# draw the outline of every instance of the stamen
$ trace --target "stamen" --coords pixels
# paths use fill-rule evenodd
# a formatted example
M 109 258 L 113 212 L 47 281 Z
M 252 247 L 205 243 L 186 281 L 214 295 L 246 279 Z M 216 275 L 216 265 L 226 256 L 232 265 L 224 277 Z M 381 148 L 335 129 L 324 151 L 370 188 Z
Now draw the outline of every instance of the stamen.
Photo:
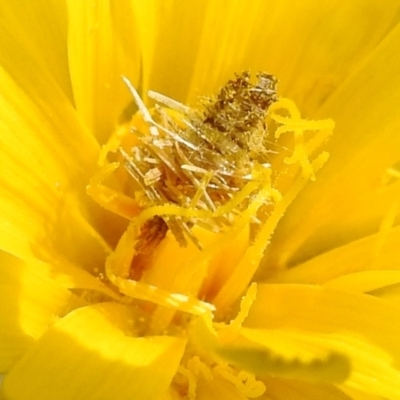
M 144 121 L 150 124 L 153 122 L 150 114 L 144 103 L 140 97 L 136 90 L 129 80 L 126 77 L 122 76 L 122 78 L 124 82 L 127 86 L 131 93 L 139 109 L 143 117 Z M 150 130 L 151 134 L 155 136 L 159 136 L 159 134 L 156 127 L 152 126 L 151 125 Z
M 302 119 L 299 111 L 294 103 L 288 99 L 281 99 L 278 103 L 272 104 L 269 110 L 269 116 L 280 125 L 276 130 L 275 136 L 278 140 L 283 133 L 292 133 L 294 137 L 294 148 L 291 156 L 285 158 L 285 163 L 289 164 L 294 164 L 299 163 L 302 169 L 303 175 L 308 179 L 315 180 L 315 174 L 311 165 L 310 156 L 321 144 L 325 140 L 331 135 L 334 127 L 334 122 L 328 119 L 315 121 Z M 314 138 L 306 143 L 304 136 L 307 131 L 315 131 Z M 277 112 L 280 108 L 289 113 L 289 116 L 282 116 Z
M 127 171 L 140 186 L 145 194 L 149 204 L 143 204 L 145 209 L 163 205 L 172 210 L 169 206 L 176 205 L 181 211 L 176 215 L 160 214 L 180 244 L 186 246 L 188 239 L 201 249 L 201 244 L 191 231 L 192 225 L 199 224 L 212 231 L 220 231 L 232 225 L 234 215 L 239 215 L 248 208 L 252 201 L 250 196 L 255 194 L 245 190 L 247 183 L 256 182 L 259 178 L 268 180 L 259 182 L 252 190 L 258 191 L 270 178 L 266 175 L 263 177 L 254 173 L 261 166 L 265 169 L 271 168 L 267 155 L 271 144 L 267 140 L 265 119 L 270 105 L 277 101 L 276 88 L 276 80 L 273 76 L 263 73 L 258 74 L 256 83 L 251 82 L 249 73 L 245 72 L 226 84 L 215 99 L 204 99 L 203 111 L 192 109 L 156 92 L 150 92 L 150 97 L 170 108 L 158 106 L 149 112 L 137 92 L 127 79 L 123 77 L 148 127 L 150 135 L 135 130 L 135 134 L 139 139 L 139 144 L 131 155 L 121 149 Z M 191 217 L 182 209 L 201 211 Z M 235 203 L 228 209 L 224 206 Z M 203 211 L 210 211 L 206 216 Z
M 120 134 L 112 137 L 112 142 L 104 147 L 106 152 L 118 152 L 114 157 L 120 158 L 124 169 L 117 172 L 124 175 L 126 191 L 121 193 L 103 186 L 103 181 L 119 168 L 119 163 L 105 164 L 106 153 L 102 153 L 102 167 L 88 187 L 88 193 L 102 205 L 131 221 L 113 253 L 107 258 L 106 277 L 126 296 L 147 301 L 178 311 L 201 315 L 217 309 L 219 313 L 227 309 L 240 297 L 251 282 L 273 232 L 287 208 L 307 182 L 312 179 L 327 159 L 328 153 L 318 153 L 317 149 L 332 131 L 333 121 L 309 121 L 302 118 L 294 103 L 284 99 L 278 99 L 275 78 L 265 73 L 258 73 L 256 82 L 251 82 L 249 72 L 244 72 L 226 84 L 216 96 L 204 99 L 200 108 L 194 109 L 154 92 L 149 95 L 161 104 L 149 110 L 127 78 L 123 78 L 140 112 L 133 117 L 131 128 L 126 130 L 132 137 Z M 191 241 L 199 250 L 199 260 L 193 260 L 193 267 L 205 276 L 214 256 L 218 256 L 221 247 L 240 238 L 241 248 L 240 258 L 219 284 L 205 284 L 213 290 L 207 293 L 199 283 L 194 291 L 186 285 L 166 287 L 148 283 L 153 256 L 159 248 L 159 244 L 166 239 L 169 230 L 178 245 L 185 246 Z M 196 228 L 201 227 L 220 235 L 213 243 L 203 244 L 196 235 Z M 246 313 L 244 309 L 230 327 L 231 334 L 239 330 Z M 293 134 L 288 148 L 278 142 L 282 134 Z M 283 160 L 279 156 L 283 149 L 286 165 L 283 171 L 272 169 Z M 250 290 L 243 307 L 250 304 L 255 294 Z M 172 318 L 172 311 L 165 320 Z M 196 298 L 200 292 L 202 301 Z
M 190 112 L 190 107 L 186 106 L 183 104 L 160 93 L 150 90 L 147 93 L 149 97 L 150 98 L 160 103 L 165 105 L 171 109 L 172 109 L 185 114 Z

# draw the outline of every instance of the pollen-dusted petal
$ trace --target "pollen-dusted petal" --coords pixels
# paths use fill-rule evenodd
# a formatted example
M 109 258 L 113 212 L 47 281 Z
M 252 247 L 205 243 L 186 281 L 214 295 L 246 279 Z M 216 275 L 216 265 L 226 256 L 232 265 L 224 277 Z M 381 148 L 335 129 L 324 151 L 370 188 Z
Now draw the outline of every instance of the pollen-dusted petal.
M 28 350 L 33 347 L 36 341 L 54 321 L 57 315 L 61 314 L 68 303 L 71 293 L 53 280 L 46 265 L 39 263 L 26 263 L 4 252 L 0 252 L 0 313 L 1 317 L 0 332 L 0 373 L 7 372 L 14 363 Z
M 2 41 L 10 41 L 11 37 L 15 41 L 17 52 L 29 54 L 36 62 L 54 78 L 63 91 L 72 102 L 73 100 L 68 68 L 66 38 L 67 38 L 67 23 L 66 6 L 64 1 L 52 0 L 41 0 L 35 1 L 24 0 L 17 2 L 2 1 L 0 4 L 0 28 Z M 4 42 L 0 47 L 4 52 Z M 17 67 L 15 73 L 19 72 Z
M 350 387 L 386 397 L 396 399 L 400 398 L 400 372 L 397 368 L 400 357 L 400 346 L 397 339 L 400 333 L 400 325 L 394 316 L 399 314 L 400 307 L 387 301 L 368 295 L 306 285 L 283 285 L 259 285 L 258 296 L 245 324 L 255 329 L 280 329 L 288 331 L 300 332 L 304 335 L 309 335 L 315 345 L 325 345 L 329 343 L 349 357 L 352 363 L 352 372 L 345 384 Z
M 329 400 L 354 400 L 353 398 L 348 396 L 332 385 L 316 384 L 302 381 L 282 379 L 275 377 L 262 379 L 267 388 L 265 395 L 259 398 L 258 400 L 322 400 L 320 399 Z M 365 400 L 370 400 L 369 398 L 365 398 Z
M 6 397 L 16 400 L 36 399 L 47 400 L 71 400 L 108 400 L 114 398 L 119 399 L 158 400 L 164 396 L 177 369 L 185 347 L 185 340 L 166 336 L 160 337 L 133 337 L 135 315 L 127 308 L 111 302 L 75 310 L 58 322 L 44 334 L 35 347 L 20 360 L 6 377 L 3 384 L 3 391 Z
M 326 148 L 330 155 L 329 161 L 317 176 L 317 181 L 303 190 L 293 205 L 286 214 L 276 232 L 270 248 L 269 257 L 274 257 L 279 264 L 296 264 L 332 248 L 376 231 L 396 204 L 400 191 L 398 179 L 393 178 L 394 182 L 384 184 L 387 169 L 394 167 L 400 160 L 400 118 L 397 106 L 400 102 L 400 59 L 397 51 L 400 38 L 400 24 L 379 45 L 359 67 L 346 80 L 335 94 L 318 112 L 322 115 L 329 115 L 336 123 L 335 133 Z
M 141 65 L 139 51 L 139 42 L 136 18 L 132 2 L 128 0 L 116 1 L 104 0 L 93 2 L 84 2 L 73 0 L 68 0 L 68 47 L 69 63 L 74 96 L 77 109 L 83 120 L 94 133 L 100 142 L 104 143 L 108 138 L 118 122 L 130 116 L 123 116 L 124 109 L 132 102 L 129 93 L 122 81 L 121 75 L 126 75 L 136 86 L 140 85 L 139 78 Z
M 2 216 L 2 223 L 0 229 L 1 248 L 25 260 L 33 255 L 50 258 L 46 253 L 59 252 L 78 265 L 93 268 L 103 264 L 106 246 L 96 229 L 96 209 L 93 202 L 85 193 L 85 187 L 95 167 L 98 148 L 94 138 L 81 125 L 71 104 L 46 70 L 42 69 L 29 55 L 19 52 L 17 44 L 9 37 L 7 43 L 1 44 L 0 61 L 0 84 L 2 88 L 0 96 L 0 148 L 2 173 L 0 177 L 0 212 Z

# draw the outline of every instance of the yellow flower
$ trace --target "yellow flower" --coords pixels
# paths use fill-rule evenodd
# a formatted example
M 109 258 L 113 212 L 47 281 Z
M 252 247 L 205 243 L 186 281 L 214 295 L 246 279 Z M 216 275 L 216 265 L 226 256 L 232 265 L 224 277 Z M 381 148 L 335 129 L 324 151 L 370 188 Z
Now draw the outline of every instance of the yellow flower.
M 0 286 L 0 372 L 5 374 L 0 394 L 8 400 L 45 399 L 286 399 L 400 399 L 400 265 L 398 216 L 400 144 L 398 104 L 400 100 L 398 3 L 355 0 L 344 5 L 337 0 L 319 5 L 313 0 L 268 2 L 264 1 L 89 1 L 29 0 L 22 2 L 4 1 L 0 4 L 0 150 L 2 165 L 0 176 Z M 248 183 L 228 192 L 231 199 L 211 211 L 169 202 L 147 204 L 128 176 L 134 152 L 141 148 L 137 138 L 156 125 L 147 119 L 164 116 L 163 129 L 170 123 L 177 129 L 196 120 L 196 112 L 179 104 L 174 112 L 165 106 L 158 112 L 147 108 L 149 88 L 185 104 L 195 104 L 198 96 L 212 95 L 236 73 L 248 70 L 272 72 L 279 80 L 279 100 L 269 105 L 266 111 L 271 148 L 264 166 L 255 158 Z M 150 253 L 135 254 L 140 236 L 150 248 Z M 162 217 L 158 225 L 148 227 L 143 215 Z M 178 236 L 183 226 L 186 230 L 187 247 Z M 200 226 L 222 225 L 214 234 Z M 123 82 L 122 74 L 132 83 L 131 93 Z M 131 101 L 136 88 L 142 97 Z M 141 112 L 132 117 L 136 103 Z

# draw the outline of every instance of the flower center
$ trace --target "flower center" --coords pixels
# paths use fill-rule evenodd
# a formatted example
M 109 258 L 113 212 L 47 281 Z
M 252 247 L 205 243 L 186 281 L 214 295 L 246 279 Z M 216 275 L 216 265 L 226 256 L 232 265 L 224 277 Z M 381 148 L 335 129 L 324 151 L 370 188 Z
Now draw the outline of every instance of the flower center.
M 189 341 L 174 383 L 177 392 L 191 399 L 195 398 L 196 384 L 199 380 L 221 379 L 234 385 L 244 396 L 257 397 L 263 393 L 265 387 L 249 373 L 241 371 L 247 353 L 232 346 L 239 334 L 256 294 L 255 273 L 269 241 L 280 219 L 297 194 L 324 164 L 328 154 L 316 151 L 333 130 L 333 121 L 306 121 L 291 101 L 277 98 L 277 80 L 269 74 L 259 73 L 253 83 L 249 73 L 245 72 L 228 82 L 216 96 L 203 98 L 198 108 L 191 108 L 155 92 L 149 92 L 149 97 L 156 101 L 155 108 L 148 109 L 130 82 L 124 79 L 139 110 L 129 123 L 116 130 L 100 154 L 100 168 L 87 187 L 88 194 L 104 207 L 129 221 L 127 228 L 106 263 L 105 276 L 123 302 L 134 303 L 139 322 L 138 326 L 142 335 L 166 334 L 185 336 Z
M 156 101 L 156 106 L 149 110 L 128 80 L 124 78 L 139 110 L 127 125 L 119 128 L 104 147 L 99 161 L 101 168 L 88 187 L 88 194 L 106 208 L 130 221 L 128 228 L 121 238 L 117 247 L 107 260 L 106 277 L 124 296 L 148 302 L 153 327 L 166 328 L 176 317 L 176 312 L 185 312 L 196 315 L 216 311 L 220 320 L 228 320 L 235 305 L 251 282 L 273 231 L 288 206 L 307 181 L 315 178 L 315 173 L 327 159 L 327 153 L 318 154 L 316 150 L 331 133 L 333 126 L 332 121 L 309 121 L 302 119 L 295 105 L 287 99 L 278 99 L 276 78 L 268 74 L 260 72 L 252 82 L 249 72 L 244 72 L 226 84 L 216 96 L 203 98 L 198 108 L 191 108 L 155 92 L 149 92 L 149 97 Z
M 137 247 L 139 254 L 149 241 L 162 239 L 169 229 L 181 246 L 186 246 L 190 240 L 201 250 L 203 245 L 193 232 L 193 226 L 200 226 L 212 232 L 220 233 L 226 228 L 232 226 L 240 213 L 247 209 L 251 201 L 250 196 L 261 189 L 262 170 L 268 170 L 270 166 L 269 161 L 268 134 L 266 119 L 268 108 L 276 99 L 276 80 L 271 76 L 264 73 L 258 75 L 257 84 L 251 84 L 249 73 L 244 73 L 224 86 L 216 98 L 203 99 L 203 109 L 192 109 L 179 104 L 158 94 L 152 94 L 155 99 L 172 108 L 167 108 L 157 105 L 149 114 L 140 100 L 139 107 L 150 125 L 148 130 L 142 131 L 131 125 L 131 130 L 138 140 L 136 146 L 131 149 L 119 149 L 124 159 L 124 166 L 136 185 L 134 196 L 142 209 L 171 204 L 178 206 L 182 210 L 192 210 L 192 213 L 183 212 L 167 215 L 157 215 L 144 224 Z M 269 180 L 269 173 L 264 171 L 265 178 Z M 134 89 L 130 87 L 136 97 Z

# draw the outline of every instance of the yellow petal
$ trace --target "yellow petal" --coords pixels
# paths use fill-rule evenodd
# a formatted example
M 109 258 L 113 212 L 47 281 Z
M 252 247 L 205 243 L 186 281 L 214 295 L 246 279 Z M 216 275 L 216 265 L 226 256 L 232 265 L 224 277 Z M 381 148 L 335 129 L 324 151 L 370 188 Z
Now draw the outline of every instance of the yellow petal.
M 163 397 L 159 400 L 182 400 L 181 396 L 178 391 L 177 391 L 172 388 L 170 388 L 164 397 Z
M 369 293 L 371 294 L 378 297 L 400 304 L 400 284 L 395 284 L 393 285 L 387 286 L 373 291 Z
M 219 400 L 223 399 L 230 400 L 246 400 L 250 398 L 241 393 L 235 385 L 223 379 L 217 377 L 213 379 L 208 381 L 204 379 L 199 380 L 197 385 L 196 396 L 196 400 Z
M 364 238 L 336 248 L 311 259 L 293 268 L 281 272 L 276 276 L 270 279 L 272 282 L 289 283 L 298 283 L 321 284 L 340 278 L 349 274 L 353 274 L 364 271 L 376 271 L 376 273 L 383 277 L 377 270 L 388 271 L 392 270 L 387 276 L 388 281 L 395 278 L 400 267 L 400 254 L 398 250 L 398 245 L 400 238 L 400 226 L 390 229 L 382 244 L 380 241 L 380 233 L 373 235 Z M 396 283 L 393 281 L 387 283 L 390 284 Z
M 270 252 L 270 259 L 274 254 L 278 260 L 271 260 L 280 264 L 295 264 L 332 248 L 376 231 L 400 194 L 399 182 L 383 186 L 382 179 L 388 169 L 400 160 L 400 118 L 397 105 L 400 101 L 400 59 L 397 51 L 400 40 L 400 24 L 379 45 L 342 85 L 332 98 L 324 104 L 319 113 L 332 117 L 336 123 L 335 133 L 327 147 L 330 157 L 329 161 L 318 175 L 316 182 L 307 186 L 287 213 L 276 231 Z
M 191 86 L 191 81 L 204 31 L 210 26 L 206 18 L 209 9 L 213 2 L 209 1 L 194 1 L 188 2 L 172 0 L 162 1 L 154 1 L 138 2 L 139 25 L 142 32 L 141 45 L 144 52 L 144 87 L 157 91 L 180 101 L 185 101 Z M 207 93 L 202 90 L 202 94 Z
M 240 333 L 245 338 L 251 342 L 264 348 L 266 357 L 259 360 L 251 360 L 252 355 L 251 351 L 246 361 L 250 365 L 248 369 L 258 374 L 265 375 L 271 375 L 311 381 L 315 382 L 332 383 L 337 383 L 342 382 L 348 377 L 350 370 L 349 360 L 328 340 L 322 344 L 317 342 L 314 337 L 308 335 L 301 332 L 286 332 L 283 330 L 268 330 L 243 328 Z
M 333 385 L 325 385 L 292 380 L 286 380 L 274 377 L 275 378 L 265 378 L 263 380 L 267 388 L 266 394 L 258 400 L 320 400 L 322 399 L 327 400 L 349 400 L 353 398 L 347 396 Z
M 397 340 L 400 328 L 393 317 L 399 313 L 399 307 L 386 301 L 366 295 L 318 287 L 302 285 L 259 285 L 258 296 L 245 323 L 260 330 L 267 329 L 269 335 L 276 330 L 281 330 L 280 341 L 288 335 L 295 341 L 303 341 L 305 351 L 310 345 L 323 348 L 328 347 L 348 356 L 352 363 L 351 375 L 345 382 L 346 387 L 393 399 L 400 399 L 400 372 L 397 368 L 400 357 L 400 347 Z M 288 347 L 283 349 L 290 352 L 290 341 Z
M 321 343 L 314 343 L 315 335 L 299 332 L 286 332 L 280 329 L 270 330 L 259 328 L 240 328 L 240 336 L 231 333 L 226 336 L 227 327 L 219 326 L 220 333 L 214 329 L 209 319 L 204 315 L 196 321 L 191 332 L 192 341 L 199 353 L 204 353 L 204 356 L 217 362 L 222 360 L 240 369 L 262 377 L 270 375 L 326 383 L 341 383 L 348 377 L 350 370 L 349 358 L 338 347 L 335 340 L 324 339 Z
M 396 369 L 400 358 L 400 348 L 397 338 L 400 332 L 400 325 L 393 316 L 398 315 L 400 311 L 399 306 L 378 298 L 367 295 L 305 285 L 259 285 L 258 296 L 245 323 L 254 328 L 263 329 L 282 329 L 297 332 L 298 337 L 308 334 L 316 346 L 330 343 L 336 350 L 348 355 L 352 362 L 352 373 L 346 383 L 349 387 L 393 399 L 400 398 L 400 371 Z
M 177 369 L 185 347 L 185 340 L 166 336 L 160 337 L 131 337 L 136 328 L 131 321 L 136 317 L 125 307 L 110 303 L 105 303 L 101 305 L 82 308 L 74 311 L 50 328 L 33 349 L 21 359 L 4 380 L 3 389 L 5 396 L 15 400 L 37 399 L 44 400 L 64 399 L 107 400 L 115 398 L 119 400 L 157 400 L 164 396 Z
M 123 117 L 123 110 L 132 101 L 129 93 L 120 76 L 125 75 L 133 82 L 135 86 L 139 85 L 140 61 L 137 26 L 132 2 L 128 0 L 113 2 L 106 0 L 94 2 L 84 2 L 73 0 L 68 0 L 68 49 L 71 77 L 76 107 L 83 120 L 96 136 L 103 143 L 109 138 L 117 123 Z
M 313 0 L 302 1 L 295 4 L 289 0 L 277 2 L 272 9 L 268 8 L 262 17 L 267 21 L 257 26 L 265 26 L 266 34 L 253 33 L 255 46 L 265 51 L 254 51 L 254 46 L 248 50 L 248 57 L 253 58 L 255 54 L 257 68 L 270 68 L 280 79 L 282 93 L 296 102 L 304 114 L 314 117 L 316 108 L 341 85 L 342 81 L 383 39 L 398 20 L 397 14 L 400 5 L 396 3 L 387 4 L 391 11 L 384 8 L 379 0 L 366 2 L 359 0 L 349 2 L 345 5 L 339 0 L 315 4 Z
M 79 122 L 75 111 L 69 101 L 46 70 L 42 69 L 28 54 L 22 53 L 19 45 L 10 38 L 5 39 L 1 36 L 4 43 L 0 43 L 0 84 L 2 88 L 0 99 L 0 148 L 2 173 L 0 177 L 0 212 L 2 216 L 2 223 L 0 231 L 1 248 L 25 260 L 34 255 L 38 257 L 51 258 L 47 253 L 58 252 L 68 257 L 70 261 L 92 269 L 96 268 L 104 262 L 106 243 L 95 230 L 104 222 L 99 219 L 98 210 L 85 193 L 85 187 L 95 167 L 98 146 L 94 139 Z
M 388 286 L 400 283 L 400 271 L 381 270 L 379 271 L 366 271 L 348 274 L 324 283 L 326 287 L 342 290 L 346 290 L 356 292 L 369 292 Z
M 0 372 L 5 372 L 34 345 L 37 340 L 54 320 L 55 316 L 63 312 L 70 298 L 70 292 L 54 281 L 45 265 L 41 264 L 27 264 L 3 252 L 0 252 L 0 311 L 1 319 L 0 330 Z
M 35 1 L 23 0 L 17 3 L 8 1 L 1 2 L 0 7 L 0 24 L 1 36 L 3 41 L 0 45 L 3 53 L 7 42 L 12 38 L 15 48 L 18 52 L 27 54 L 39 64 L 39 66 L 52 76 L 68 98 L 73 101 L 71 86 L 68 67 L 66 39 L 67 37 L 67 21 L 66 6 L 64 1 L 52 0 L 41 0 Z M 16 65 L 12 66 L 17 70 Z
M 283 326 L 301 330 L 302 329 L 320 332 L 351 332 L 362 336 L 386 350 L 395 358 L 400 357 L 400 343 L 393 339 L 400 334 L 400 323 L 393 319 L 393 315 L 400 313 L 400 307 L 369 295 L 342 291 L 327 288 L 308 285 L 284 284 L 274 284 L 264 285 L 260 284 L 258 288 L 257 297 L 250 311 L 249 318 L 245 321 L 246 325 L 257 328 L 277 328 Z
M 365 2 L 359 0 L 350 2 L 344 7 L 340 0 L 317 4 L 312 0 L 294 3 L 289 0 L 270 3 L 261 0 L 249 2 L 233 1 L 229 3 L 196 1 L 190 3 L 190 7 L 185 2 L 177 1 L 162 2 L 159 13 L 164 17 L 157 25 L 148 27 L 157 33 L 152 74 L 155 89 L 180 100 L 195 100 L 196 96 L 212 93 L 236 72 L 246 69 L 265 70 L 275 74 L 280 80 L 283 94 L 296 100 L 308 114 L 340 84 L 343 79 L 382 39 L 395 22 L 399 6 L 395 1 L 382 7 L 380 0 Z M 185 97 L 188 86 L 190 91 Z
M 306 359 L 312 359 L 321 352 L 328 351 L 347 356 L 351 363 L 351 374 L 348 369 L 342 372 L 342 380 L 345 372 L 349 375 L 343 382 L 344 386 L 353 388 L 373 394 L 384 396 L 390 398 L 398 398 L 400 372 L 391 365 L 392 359 L 390 355 L 360 338 L 347 333 L 341 334 L 329 333 L 318 334 L 302 331 L 281 329 L 277 330 L 253 330 L 244 329 L 243 335 L 253 341 L 262 343 L 276 350 L 286 358 L 296 354 L 299 358 L 298 370 L 285 371 L 291 373 L 293 378 L 326 382 L 334 382 L 335 374 L 338 379 L 340 364 L 336 364 L 336 371 L 333 364 L 316 363 L 314 374 L 312 372 L 313 362 L 306 363 Z M 277 375 L 285 376 L 284 372 Z M 303 369 L 299 368 L 302 362 Z
M 382 400 L 382 397 L 368 393 L 363 392 L 358 390 L 346 387 L 341 386 L 341 390 L 349 397 L 347 397 L 353 400 Z

